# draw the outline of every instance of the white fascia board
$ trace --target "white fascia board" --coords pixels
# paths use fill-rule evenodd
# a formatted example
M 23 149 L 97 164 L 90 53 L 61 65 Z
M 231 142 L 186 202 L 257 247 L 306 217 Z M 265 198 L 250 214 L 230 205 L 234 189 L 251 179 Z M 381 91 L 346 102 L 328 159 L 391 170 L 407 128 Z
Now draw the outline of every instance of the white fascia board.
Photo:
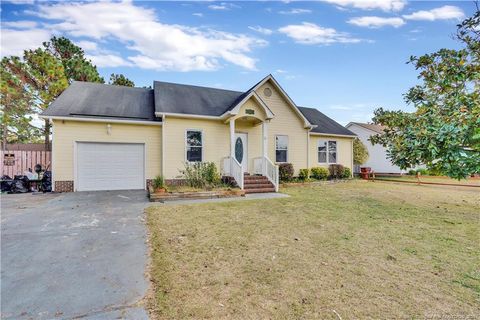
M 246 101 L 253 97 L 256 101 L 264 110 L 267 116 L 267 119 L 272 119 L 274 116 L 273 112 L 271 111 L 265 103 L 258 95 L 255 91 L 252 91 L 238 103 L 237 104 L 233 109 L 224 113 L 224 115 L 226 114 L 231 116 L 232 115 L 236 115 L 239 113 L 240 109 Z
M 338 137 L 353 138 L 351 139 L 358 137 L 355 135 L 347 135 L 337 134 L 321 133 L 312 132 L 308 133 L 311 135 L 322 136 L 331 136 Z
M 39 118 L 47 119 L 52 120 L 78 121 L 85 122 L 91 122 L 112 123 L 135 124 L 142 125 L 146 125 L 161 126 L 162 122 L 149 121 L 129 120 L 112 119 L 102 118 L 93 118 L 73 117 L 51 116 L 44 116 L 40 115 Z
M 283 89 L 272 75 L 271 74 L 266 77 L 252 89 L 255 91 L 269 80 L 273 82 L 277 89 L 287 101 L 293 108 L 297 114 L 304 122 L 304 127 L 307 128 L 314 128 L 314 125 L 309 122 L 306 118 L 301 112 L 293 101 Z
M 203 115 L 187 114 L 175 113 L 155 112 L 155 116 L 160 117 L 166 117 L 164 116 L 183 118 L 203 119 L 216 120 L 221 120 L 225 118 L 224 114 L 220 116 L 209 116 Z

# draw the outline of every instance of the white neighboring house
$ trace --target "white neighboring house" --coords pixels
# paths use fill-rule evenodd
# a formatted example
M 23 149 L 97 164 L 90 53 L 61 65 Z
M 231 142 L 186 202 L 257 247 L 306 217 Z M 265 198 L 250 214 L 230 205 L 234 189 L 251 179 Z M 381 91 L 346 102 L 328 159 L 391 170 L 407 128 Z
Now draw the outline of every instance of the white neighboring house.
M 373 135 L 378 134 L 383 132 L 384 127 L 380 125 L 354 122 L 351 122 L 345 127 L 354 133 L 355 133 L 362 142 L 368 148 L 369 157 L 366 163 L 362 164 L 361 167 L 370 167 L 375 173 L 388 173 L 403 174 L 407 172 L 401 169 L 397 166 L 393 165 L 387 155 L 386 148 L 380 145 L 373 145 L 368 139 Z M 355 172 L 359 172 L 359 167 L 355 165 Z

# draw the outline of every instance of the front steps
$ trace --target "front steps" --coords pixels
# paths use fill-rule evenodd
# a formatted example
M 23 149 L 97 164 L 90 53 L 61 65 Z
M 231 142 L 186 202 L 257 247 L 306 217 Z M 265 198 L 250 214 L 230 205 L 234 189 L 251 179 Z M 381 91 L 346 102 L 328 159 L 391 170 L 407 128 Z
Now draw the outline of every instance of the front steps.
M 244 190 L 246 194 L 255 193 L 262 193 L 275 192 L 275 188 L 273 184 L 269 181 L 267 177 L 258 175 L 251 175 L 245 172 L 244 177 Z

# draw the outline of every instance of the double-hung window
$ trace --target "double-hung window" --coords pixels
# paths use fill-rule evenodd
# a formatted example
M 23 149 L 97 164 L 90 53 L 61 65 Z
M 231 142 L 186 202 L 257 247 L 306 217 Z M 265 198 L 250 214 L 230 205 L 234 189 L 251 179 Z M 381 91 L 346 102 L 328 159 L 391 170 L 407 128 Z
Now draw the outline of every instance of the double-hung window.
M 335 141 L 323 140 L 319 140 L 318 143 L 318 163 L 327 163 L 336 164 L 337 162 L 337 142 Z
M 186 158 L 187 162 L 202 162 L 203 146 L 203 138 L 202 131 L 198 130 L 187 130 L 186 135 Z
M 278 163 L 284 163 L 288 161 L 288 136 L 284 135 L 277 135 L 275 138 L 275 143 L 276 157 L 275 161 Z

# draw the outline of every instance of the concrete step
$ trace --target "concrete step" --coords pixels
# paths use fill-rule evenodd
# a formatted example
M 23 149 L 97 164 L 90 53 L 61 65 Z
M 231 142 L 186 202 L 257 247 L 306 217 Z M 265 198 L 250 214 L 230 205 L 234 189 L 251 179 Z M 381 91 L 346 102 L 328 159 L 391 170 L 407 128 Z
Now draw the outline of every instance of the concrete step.
M 244 176 L 244 180 L 259 179 L 269 179 L 265 176 Z
M 265 188 L 253 189 L 246 189 L 244 190 L 246 194 L 257 193 L 264 193 L 275 192 L 275 188 L 273 187 L 269 188 Z
M 245 190 L 255 189 L 270 188 L 274 188 L 273 184 L 269 183 L 265 183 L 249 184 L 245 184 L 244 187 Z
M 247 184 L 266 183 L 270 183 L 268 179 L 244 179 L 244 183 Z

